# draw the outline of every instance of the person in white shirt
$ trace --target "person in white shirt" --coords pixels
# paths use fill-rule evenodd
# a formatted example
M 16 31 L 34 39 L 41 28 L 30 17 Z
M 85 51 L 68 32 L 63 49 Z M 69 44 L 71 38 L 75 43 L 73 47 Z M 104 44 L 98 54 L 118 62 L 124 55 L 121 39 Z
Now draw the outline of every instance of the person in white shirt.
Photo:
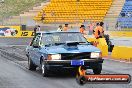
M 57 30 L 58 31 L 62 31 L 63 29 L 61 24 Z
M 37 29 L 37 31 L 40 31 L 40 26 L 38 24 Z

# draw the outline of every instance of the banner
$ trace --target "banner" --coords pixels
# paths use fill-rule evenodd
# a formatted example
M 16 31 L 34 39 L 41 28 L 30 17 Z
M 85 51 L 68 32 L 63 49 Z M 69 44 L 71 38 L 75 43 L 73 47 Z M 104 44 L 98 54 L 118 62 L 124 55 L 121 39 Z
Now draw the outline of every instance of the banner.
M 34 36 L 34 32 L 32 31 L 21 31 L 21 27 L 19 26 L 0 26 L 0 37 L 8 37 L 12 38 L 17 37 L 33 37 Z
M 18 35 L 20 31 L 20 26 L 0 26 L 0 38 L 2 36 L 6 37 L 6 36 L 10 37 L 11 36 L 18 36 Z
M 33 37 L 34 36 L 34 32 L 32 31 L 20 31 L 19 35 L 17 36 L 22 37 Z

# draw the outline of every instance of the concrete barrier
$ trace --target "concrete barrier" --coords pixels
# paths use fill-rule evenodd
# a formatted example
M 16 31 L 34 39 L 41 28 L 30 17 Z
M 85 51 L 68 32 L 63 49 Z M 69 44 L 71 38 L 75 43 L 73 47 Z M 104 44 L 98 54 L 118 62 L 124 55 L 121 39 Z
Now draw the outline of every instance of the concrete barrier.
M 88 41 L 93 43 L 94 45 L 95 46 L 99 48 L 101 50 L 102 54 L 103 57 L 108 56 L 108 48 L 105 38 L 95 39 L 97 38 L 87 38 Z
M 120 46 L 115 46 L 113 49 L 111 56 L 113 59 L 121 60 L 132 61 L 132 47 Z
M 105 34 L 109 34 L 110 36 L 123 37 L 132 37 L 132 31 L 106 31 Z

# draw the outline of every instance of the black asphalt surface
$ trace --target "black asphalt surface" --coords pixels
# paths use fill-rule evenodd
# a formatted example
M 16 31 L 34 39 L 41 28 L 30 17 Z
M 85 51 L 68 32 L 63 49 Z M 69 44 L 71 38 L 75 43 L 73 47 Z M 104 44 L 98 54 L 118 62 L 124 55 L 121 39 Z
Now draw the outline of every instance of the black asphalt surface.
M 29 44 L 29 41 L 31 41 L 31 39 L 24 39 L 26 38 L 18 39 L 14 39 L 6 38 L 4 39 L 0 39 L 0 45 L 1 43 L 0 50 L 0 88 L 132 88 L 132 83 L 128 84 L 86 84 L 82 86 L 81 86 L 76 82 L 75 75 L 70 75 L 73 73 L 71 72 L 65 72 L 63 70 L 61 75 L 60 72 L 58 72 L 52 73 L 50 77 L 42 77 L 40 69 L 38 67 L 37 71 L 29 71 L 27 68 L 27 59 L 25 55 L 25 45 Z M 102 75 L 103 74 L 128 74 L 132 75 L 132 63 L 127 63 L 119 62 L 107 59 L 105 59 L 103 65 Z M 88 70 L 88 73 L 93 74 L 91 70 Z M 4 53 L 7 52 L 8 52 L 8 54 Z M 17 56 L 17 57 L 15 56 L 16 54 Z
M 1 46 L 8 45 L 18 45 L 16 46 L 23 45 L 29 45 L 30 41 L 31 43 L 32 38 L 0 38 L 0 44 Z

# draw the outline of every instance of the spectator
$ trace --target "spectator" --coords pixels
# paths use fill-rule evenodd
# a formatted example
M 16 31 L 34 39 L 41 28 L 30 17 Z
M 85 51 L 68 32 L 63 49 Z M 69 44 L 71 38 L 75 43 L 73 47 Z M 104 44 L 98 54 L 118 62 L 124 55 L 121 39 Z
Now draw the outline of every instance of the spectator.
M 37 29 L 37 27 L 35 25 L 34 31 L 34 35 L 36 35 Z
M 59 25 L 59 29 L 58 27 L 57 31 L 62 31 L 63 30 L 62 25 Z
M 85 27 L 87 23 L 85 19 L 84 19 L 82 24 L 83 24 Z
M 63 31 L 68 31 L 69 27 L 68 29 L 68 24 L 65 24 L 64 29 L 63 27 Z
M 55 14 L 52 10 L 51 12 L 51 16 L 55 16 Z
M 95 33 L 96 29 L 100 26 L 99 23 L 97 23 L 95 29 L 93 31 L 93 35 Z
M 35 26 L 34 31 L 35 36 L 36 34 L 37 33 L 35 32 L 40 31 L 40 26 L 38 25 L 39 26 Z
M 130 12 L 126 15 L 129 17 L 131 17 L 131 13 Z
M 82 24 L 79 31 L 81 32 L 79 33 L 86 34 L 85 31 L 85 26 L 83 25 Z
M 94 35 L 96 39 L 101 38 L 105 37 L 104 36 L 104 31 L 103 27 L 104 23 L 102 22 L 100 22 L 98 27 L 98 23 L 97 26 L 94 30 Z
M 104 23 L 102 22 L 100 22 L 99 31 L 99 35 L 100 33 L 99 37 L 102 38 L 104 37 L 104 30 L 103 26 L 104 28 Z
M 38 24 L 37 29 L 37 31 L 40 31 L 40 26 Z
M 110 29 L 109 28 L 109 24 L 107 22 L 106 24 L 106 30 Z
M 125 13 L 121 13 L 121 16 L 124 17 L 125 17 L 126 14 Z
M 92 35 L 94 25 L 91 23 L 90 23 L 88 27 L 89 27 L 89 35 Z
M 46 15 L 44 10 L 43 9 L 41 21 L 43 21 L 44 20 Z

